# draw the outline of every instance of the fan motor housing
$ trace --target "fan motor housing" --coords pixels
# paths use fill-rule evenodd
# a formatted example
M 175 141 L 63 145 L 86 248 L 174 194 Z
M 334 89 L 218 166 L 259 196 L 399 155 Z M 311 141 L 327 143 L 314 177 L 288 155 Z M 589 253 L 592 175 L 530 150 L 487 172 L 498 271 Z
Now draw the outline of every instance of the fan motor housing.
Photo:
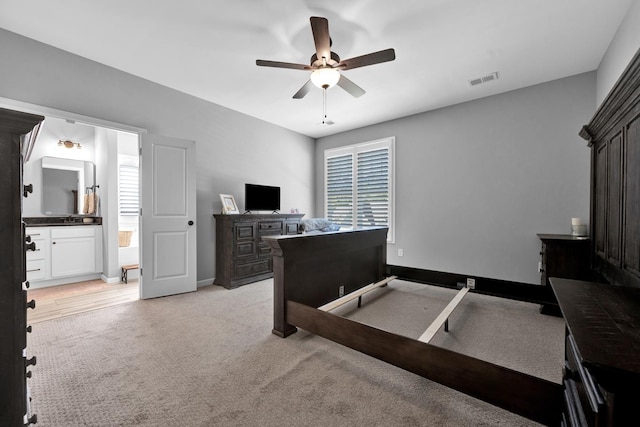
M 328 58 L 326 62 L 327 65 L 333 66 L 337 65 L 340 61 L 340 57 L 335 52 L 331 51 L 330 53 L 331 58 Z M 310 65 L 313 67 L 319 67 L 324 65 L 322 59 L 318 59 L 317 55 L 315 52 L 311 57 L 310 61 Z

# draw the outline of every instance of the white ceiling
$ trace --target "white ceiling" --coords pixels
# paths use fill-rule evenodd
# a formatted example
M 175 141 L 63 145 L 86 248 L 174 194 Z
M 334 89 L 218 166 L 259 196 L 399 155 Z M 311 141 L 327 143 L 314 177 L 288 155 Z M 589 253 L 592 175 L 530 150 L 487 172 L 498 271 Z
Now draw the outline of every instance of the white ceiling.
M 127 72 L 315 138 L 596 69 L 632 0 L 319 0 L 118 0 L 98 1 L 76 0 L 0 0 L 0 27 Z M 307 64 L 315 49 L 309 22 L 309 16 L 328 17 L 333 50 L 343 59 L 389 48 L 395 48 L 397 60 L 343 72 L 346 76 L 368 92 L 356 100 L 337 86 L 328 90 L 328 117 L 335 125 L 318 125 L 322 118 L 322 90 L 314 88 L 304 99 L 295 100 L 291 97 L 308 79 L 308 71 L 257 67 L 254 60 L 261 59 Z M 471 87 L 468 80 L 498 71 L 500 80 Z

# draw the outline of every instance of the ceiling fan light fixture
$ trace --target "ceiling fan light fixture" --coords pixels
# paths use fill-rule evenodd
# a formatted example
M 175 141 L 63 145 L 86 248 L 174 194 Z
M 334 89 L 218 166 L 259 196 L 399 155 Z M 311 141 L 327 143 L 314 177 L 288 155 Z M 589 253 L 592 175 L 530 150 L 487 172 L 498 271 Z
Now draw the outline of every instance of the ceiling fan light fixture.
M 340 79 L 340 73 L 336 69 L 329 67 L 324 67 L 316 69 L 312 72 L 310 78 L 312 82 L 316 87 L 326 89 L 330 88 L 336 85 Z

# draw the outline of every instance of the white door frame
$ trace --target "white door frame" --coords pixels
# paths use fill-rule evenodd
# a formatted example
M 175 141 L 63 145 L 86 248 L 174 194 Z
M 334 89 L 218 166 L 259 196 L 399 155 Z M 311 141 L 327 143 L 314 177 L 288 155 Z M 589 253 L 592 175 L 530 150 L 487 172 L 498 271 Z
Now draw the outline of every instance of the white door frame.
M 133 133 L 138 135 L 138 145 L 140 145 L 141 135 L 147 133 L 147 129 L 121 123 L 110 121 L 57 109 L 24 102 L 3 97 L 0 97 L 0 108 L 4 108 L 23 112 L 61 119 L 71 122 L 118 131 Z M 139 234 L 139 247 L 142 251 L 142 240 Z M 114 231 L 117 233 L 117 226 Z

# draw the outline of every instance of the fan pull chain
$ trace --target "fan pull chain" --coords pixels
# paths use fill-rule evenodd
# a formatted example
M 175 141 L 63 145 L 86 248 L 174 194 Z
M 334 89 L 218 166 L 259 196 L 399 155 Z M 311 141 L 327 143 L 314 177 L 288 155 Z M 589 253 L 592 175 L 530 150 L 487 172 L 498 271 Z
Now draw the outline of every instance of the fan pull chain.
M 326 124 L 326 120 L 327 116 L 326 112 L 327 108 L 327 104 L 326 95 L 327 89 L 325 88 L 323 88 L 323 115 L 322 124 Z

